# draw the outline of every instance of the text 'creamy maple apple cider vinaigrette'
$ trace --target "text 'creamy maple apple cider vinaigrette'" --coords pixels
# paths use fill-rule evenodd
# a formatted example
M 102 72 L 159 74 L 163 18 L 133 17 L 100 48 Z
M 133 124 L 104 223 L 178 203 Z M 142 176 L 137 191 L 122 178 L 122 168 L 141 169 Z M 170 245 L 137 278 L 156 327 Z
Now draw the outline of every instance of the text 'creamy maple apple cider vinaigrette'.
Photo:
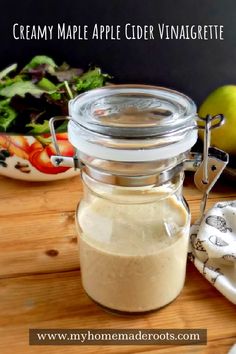
M 177 297 L 184 286 L 190 221 L 190 214 L 182 195 L 183 173 L 183 163 L 197 138 L 196 119 L 196 108 L 192 100 L 180 93 L 159 87 L 128 85 L 119 85 L 97 89 L 81 95 L 70 102 L 69 110 L 72 117 L 68 127 L 69 139 L 76 148 L 81 166 L 84 194 L 77 211 L 77 224 L 79 236 L 82 283 L 87 294 L 97 303 L 108 309 L 128 313 L 139 313 L 157 309 L 169 303 Z

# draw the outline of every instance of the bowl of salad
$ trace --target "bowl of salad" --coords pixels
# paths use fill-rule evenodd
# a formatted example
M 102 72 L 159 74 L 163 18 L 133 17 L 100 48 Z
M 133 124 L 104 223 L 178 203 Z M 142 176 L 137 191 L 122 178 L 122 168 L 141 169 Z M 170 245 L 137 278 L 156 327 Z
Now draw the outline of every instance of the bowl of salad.
M 72 168 L 64 167 L 56 167 L 52 165 L 50 158 L 55 152 L 50 133 L 49 126 L 49 119 L 54 116 L 68 116 L 68 101 L 79 94 L 92 89 L 104 86 L 109 78 L 107 74 L 102 73 L 101 69 L 97 67 L 91 68 L 85 72 L 79 68 L 72 68 L 66 63 L 58 66 L 52 58 L 44 55 L 40 55 L 33 58 L 29 63 L 19 70 L 17 64 L 13 64 L 0 72 L 0 174 L 9 177 L 22 180 L 35 181 L 49 181 L 62 179 L 74 176 L 80 173 Z M 60 122 L 56 127 L 57 140 L 62 155 L 69 156 L 74 156 L 74 150 L 67 138 L 67 122 Z

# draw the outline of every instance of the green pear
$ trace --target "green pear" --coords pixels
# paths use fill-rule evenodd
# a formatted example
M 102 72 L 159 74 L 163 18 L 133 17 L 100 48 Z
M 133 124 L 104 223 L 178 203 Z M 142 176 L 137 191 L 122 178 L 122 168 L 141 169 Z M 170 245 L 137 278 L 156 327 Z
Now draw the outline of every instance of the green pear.
M 211 130 L 211 146 L 214 146 L 231 154 L 236 155 L 236 85 L 227 85 L 218 88 L 209 95 L 202 104 L 199 109 L 198 113 L 200 117 L 204 117 L 208 114 L 213 116 L 219 114 L 223 114 L 225 117 L 225 123 L 221 127 Z M 203 134 L 201 130 L 199 133 L 200 138 L 203 139 Z

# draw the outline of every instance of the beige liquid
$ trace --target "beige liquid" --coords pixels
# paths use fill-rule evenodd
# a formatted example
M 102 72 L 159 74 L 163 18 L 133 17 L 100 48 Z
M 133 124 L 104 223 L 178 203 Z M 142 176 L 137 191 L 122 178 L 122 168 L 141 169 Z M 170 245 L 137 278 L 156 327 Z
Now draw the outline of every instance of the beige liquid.
M 98 199 L 88 205 L 84 204 L 80 206 L 79 223 L 82 230 L 80 245 L 80 254 L 83 286 L 88 295 L 97 302 L 106 307 L 116 310 L 128 312 L 142 312 L 159 308 L 167 304 L 177 297 L 184 285 L 188 239 L 188 215 L 181 203 L 173 196 L 168 198 L 163 201 L 154 203 L 130 205 L 112 204 L 105 200 Z

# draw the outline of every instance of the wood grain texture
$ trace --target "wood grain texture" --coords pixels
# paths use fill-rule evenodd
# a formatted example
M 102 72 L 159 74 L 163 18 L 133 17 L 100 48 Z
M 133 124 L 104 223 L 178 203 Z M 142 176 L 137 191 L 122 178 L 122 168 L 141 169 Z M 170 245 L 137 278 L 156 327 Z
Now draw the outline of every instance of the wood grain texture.
M 0 277 L 11 276 L 21 274 L 44 273 L 59 271 L 78 269 L 79 263 L 77 237 L 74 220 L 75 209 L 82 195 L 82 188 L 80 179 L 78 176 L 68 180 L 44 183 L 32 183 L 14 180 L 0 177 Z M 193 223 L 199 215 L 201 193 L 194 188 L 192 184 L 192 175 L 186 177 L 185 183 L 184 194 L 190 206 Z M 216 190 L 210 196 L 208 207 L 210 207 L 219 199 L 223 200 L 235 198 L 235 190 L 229 185 L 224 186 L 225 192 L 218 185 Z M 57 255 L 52 257 L 50 250 L 56 251 Z
M 0 314 L 0 354 L 25 353 L 95 353 L 99 350 L 103 353 L 180 353 L 226 354 L 236 340 L 236 326 L 235 307 L 228 301 L 201 276 L 192 264 L 188 265 L 186 282 L 183 292 L 171 305 L 151 314 L 133 317 L 122 317 L 109 314 L 94 304 L 86 295 L 81 286 L 78 251 L 74 218 L 74 211 L 82 195 L 82 189 L 79 177 L 51 183 L 27 183 L 0 177 Z M 28 346 L 28 328 L 208 328 L 208 346 L 202 346 L 106 346 L 91 346 L 81 347 L 77 346 L 35 347 Z M 186 176 L 184 194 L 190 206 L 193 221 L 198 217 L 201 194 L 192 185 L 191 176 Z M 208 207 L 220 200 L 236 200 L 236 191 L 233 185 L 221 181 L 210 196 Z
M 236 341 L 235 312 L 235 307 L 216 291 L 197 271 L 192 264 L 188 264 L 186 284 L 182 293 L 171 305 L 151 314 L 132 317 L 115 316 L 106 312 L 91 301 L 84 292 L 81 286 L 80 271 L 55 273 L 4 279 L 0 280 L 0 325 L 2 329 L 1 333 L 0 352 L 5 353 L 3 348 L 20 353 L 52 353 L 65 353 L 65 347 L 28 347 L 28 328 L 35 328 L 157 328 L 208 328 L 208 347 L 196 347 L 196 353 L 207 353 L 206 349 L 214 348 L 215 343 L 227 339 L 227 345 L 231 345 Z M 156 347 L 145 346 L 119 347 L 112 346 L 103 348 L 103 352 L 112 353 L 142 353 L 155 352 Z M 96 347 L 92 346 L 85 349 L 81 347 L 66 347 L 67 352 L 72 353 L 77 352 L 96 353 Z M 171 347 L 171 353 L 193 353 L 191 348 Z M 158 346 L 158 352 L 168 353 L 166 346 Z

